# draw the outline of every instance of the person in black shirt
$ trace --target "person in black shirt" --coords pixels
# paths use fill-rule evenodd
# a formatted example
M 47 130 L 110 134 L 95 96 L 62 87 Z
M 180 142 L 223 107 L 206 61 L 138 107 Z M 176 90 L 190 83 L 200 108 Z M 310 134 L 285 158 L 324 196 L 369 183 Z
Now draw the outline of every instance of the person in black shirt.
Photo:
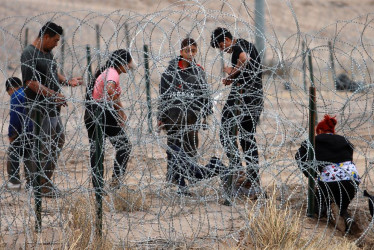
M 222 80 L 224 85 L 231 85 L 231 90 L 222 112 L 220 139 L 228 157 L 231 161 L 231 168 L 241 168 L 241 161 L 239 149 L 236 143 L 237 136 L 232 128 L 237 126 L 237 131 L 239 135 L 240 144 L 244 153 L 247 169 L 248 181 L 245 186 L 251 186 L 252 195 L 257 196 L 260 185 L 258 151 L 256 140 L 254 136 L 256 132 L 256 127 L 263 109 L 263 96 L 261 59 L 255 46 L 244 39 L 238 38 L 234 38 L 230 32 L 224 28 L 218 27 L 211 33 L 211 47 L 220 49 L 221 51 L 232 54 L 231 61 L 231 67 L 226 66 L 223 70 L 228 76 Z
M 358 174 L 357 169 L 353 161 L 353 157 L 354 147 L 348 139 L 341 135 L 335 134 L 335 128 L 337 121 L 335 118 L 325 114 L 323 121 L 319 122 L 316 128 L 315 146 L 314 153 L 316 162 L 316 170 L 318 170 L 318 180 L 316 192 L 316 210 L 319 216 L 323 216 L 327 209 L 331 207 L 332 212 L 335 213 L 335 217 L 344 217 L 340 221 L 336 218 L 337 224 L 337 228 L 342 231 L 348 231 L 355 225 L 353 220 L 348 213 L 348 207 L 357 192 L 358 186 L 361 180 Z M 306 177 L 309 177 L 309 171 L 311 159 L 307 158 L 311 149 L 308 139 L 302 143 L 295 156 L 298 165 Z
M 57 46 L 63 31 L 62 27 L 52 22 L 47 22 L 40 30 L 37 38 L 23 50 L 21 57 L 21 69 L 24 89 L 26 96 L 26 104 L 29 113 L 28 115 L 34 123 L 40 118 L 40 127 L 34 125 L 34 134 L 36 134 L 36 129 L 40 129 L 39 137 L 35 140 L 40 140 L 41 149 L 35 148 L 34 157 L 34 161 L 40 163 L 43 171 L 41 178 L 42 192 L 44 196 L 49 197 L 55 196 L 58 192 L 57 188 L 52 184 L 51 179 L 56 166 L 59 154 L 62 149 L 65 139 L 60 113 L 62 106 L 66 106 L 66 98 L 62 92 L 62 85 L 66 85 L 74 87 L 83 84 L 82 77 L 68 79 L 57 71 L 57 63 L 51 51 Z

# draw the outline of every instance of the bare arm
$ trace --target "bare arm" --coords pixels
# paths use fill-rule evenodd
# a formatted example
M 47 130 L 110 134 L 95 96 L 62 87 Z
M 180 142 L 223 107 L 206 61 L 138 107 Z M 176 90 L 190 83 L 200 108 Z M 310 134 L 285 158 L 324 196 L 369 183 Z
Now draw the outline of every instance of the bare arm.
M 113 107 L 117 110 L 118 114 L 121 118 L 121 119 L 119 122 L 122 127 L 125 126 L 125 123 L 127 119 L 127 117 L 123 110 L 123 106 L 121 101 L 119 97 L 120 97 L 120 92 L 119 94 L 116 90 L 115 83 L 110 81 L 106 84 L 107 93 L 110 100 L 114 102 Z
M 32 91 L 36 93 L 40 93 L 42 95 L 46 97 L 51 97 L 56 95 L 56 92 L 54 90 L 50 89 L 45 86 L 41 84 L 37 81 L 33 81 L 31 80 L 26 82 L 26 86 L 32 90 Z
M 237 63 L 238 64 L 233 67 L 224 67 L 223 71 L 228 74 L 228 75 L 229 76 L 222 80 L 224 84 L 227 85 L 231 84 L 232 80 L 239 74 L 246 65 L 248 61 L 249 60 L 250 60 L 245 52 L 241 52 L 243 53 L 240 53 Z
M 31 80 L 26 82 L 26 86 L 32 90 L 33 92 L 38 93 L 46 97 L 55 97 L 55 102 L 59 103 L 63 106 L 66 106 L 66 99 L 64 95 L 53 90 L 48 88 L 37 81 L 33 81 Z

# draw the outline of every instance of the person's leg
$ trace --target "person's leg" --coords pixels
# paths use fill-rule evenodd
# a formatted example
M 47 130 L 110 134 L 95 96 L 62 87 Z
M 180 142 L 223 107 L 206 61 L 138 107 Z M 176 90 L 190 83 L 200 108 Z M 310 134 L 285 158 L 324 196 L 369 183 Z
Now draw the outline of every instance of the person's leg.
M 194 158 L 197 154 L 197 150 L 199 142 L 198 133 L 198 131 L 194 129 L 190 129 L 186 128 L 187 131 L 184 133 L 183 138 L 183 148 L 186 153 L 189 157 Z
M 353 199 L 357 192 L 358 186 L 358 184 L 349 180 L 347 180 L 343 181 L 337 182 L 339 186 L 339 195 L 338 193 L 334 194 L 336 202 L 338 203 L 341 208 L 340 213 L 340 215 L 347 215 L 348 211 L 348 207 L 350 203 Z
M 241 166 L 240 153 L 236 142 L 237 138 L 237 134 L 234 133 L 235 128 L 238 129 L 238 122 L 237 118 L 235 114 L 235 106 L 230 104 L 226 103 L 223 109 L 222 113 L 220 133 L 220 141 L 223 147 L 226 154 L 230 161 L 230 168 L 236 168 Z
M 30 189 L 34 180 L 35 176 L 35 173 L 37 173 L 37 167 L 35 161 L 33 157 L 33 149 L 35 146 L 34 142 L 36 141 L 32 132 L 28 132 L 24 134 L 23 133 L 22 141 L 24 169 L 26 181 L 26 184 L 25 189 Z
M 345 181 L 327 182 L 322 184 L 324 194 L 329 204 L 333 203 L 330 210 L 331 210 L 335 218 L 334 218 L 337 224 L 337 228 L 342 231 L 345 231 L 350 229 L 353 223 L 353 219 L 351 219 L 347 209 L 351 201 L 354 197 L 357 191 L 358 184 L 348 180 Z
M 132 146 L 125 131 L 122 128 L 121 131 L 118 135 L 110 137 L 109 138 L 111 143 L 114 147 L 116 151 L 116 155 L 114 163 L 114 169 L 112 177 L 117 179 L 124 175 L 130 155 L 132 147 Z
M 55 169 L 57 165 L 58 157 L 64 143 L 64 137 L 62 123 L 60 117 L 49 117 L 48 115 L 43 117 L 42 121 L 41 132 L 40 138 L 42 142 L 41 149 L 41 164 L 43 172 L 40 184 L 45 188 L 41 191 L 44 193 L 49 191 L 54 188 L 52 182 L 52 176 Z
M 95 189 L 96 193 L 100 193 L 103 194 L 104 181 L 103 176 L 104 173 L 103 168 L 99 167 L 99 162 L 103 162 L 104 158 L 104 150 L 97 151 L 97 139 L 96 128 L 103 129 L 102 124 L 97 124 L 93 121 L 101 121 L 94 115 L 95 109 L 86 109 L 84 117 L 84 120 L 88 135 L 90 146 L 90 165 L 92 173 L 92 184 Z M 105 140 L 105 136 L 102 142 L 100 143 L 103 144 Z M 99 151 L 102 154 L 98 154 Z
M 8 179 L 11 184 L 19 185 L 21 184 L 19 171 L 20 173 L 20 160 L 22 152 L 22 148 L 20 144 L 19 138 L 17 138 L 9 145 L 7 153 L 7 167 Z
M 239 127 L 240 139 L 240 143 L 244 153 L 246 162 L 247 172 L 248 177 L 252 184 L 260 185 L 259 171 L 259 167 L 258 150 L 257 143 L 254 135 L 255 135 L 256 130 L 257 118 L 250 115 L 248 116 L 243 116 Z
M 331 199 L 329 191 L 330 188 L 326 182 L 319 181 L 316 183 L 315 196 L 315 203 L 316 213 L 319 217 L 323 217 L 327 216 L 327 212 L 329 208 L 331 201 Z
M 179 158 L 179 152 L 182 148 L 183 136 L 182 130 L 182 126 L 184 123 L 183 112 L 180 108 L 176 107 L 175 108 L 171 108 L 167 111 L 163 121 L 164 125 L 167 135 L 167 151 L 166 149 L 167 157 L 167 167 L 166 180 L 171 183 L 179 185 L 184 186 L 186 185 L 184 177 L 181 174 L 180 168 L 181 168 L 180 164 L 181 162 Z
M 182 147 L 182 143 L 183 137 L 179 131 L 169 130 L 167 136 L 167 146 L 168 144 L 167 157 L 168 161 L 167 166 L 167 180 L 172 183 L 176 184 L 182 187 L 186 186 L 186 183 L 183 171 L 186 168 L 183 166 L 185 159 L 181 155 Z

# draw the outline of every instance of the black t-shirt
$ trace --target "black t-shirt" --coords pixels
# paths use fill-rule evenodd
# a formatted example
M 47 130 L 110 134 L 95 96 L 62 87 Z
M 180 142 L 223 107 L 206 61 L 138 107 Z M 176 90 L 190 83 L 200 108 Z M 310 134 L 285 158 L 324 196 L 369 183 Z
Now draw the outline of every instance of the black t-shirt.
M 318 162 L 319 170 L 321 171 L 323 167 L 332 163 L 341 163 L 347 161 L 353 161 L 353 155 L 354 147 L 352 143 L 348 139 L 343 136 L 335 134 L 320 134 L 315 137 L 315 157 Z M 308 155 L 310 148 L 307 140 L 302 143 L 302 144 L 295 156 L 295 158 L 298 162 L 299 165 L 305 169 L 304 162 L 308 162 Z
M 251 99 L 258 98 L 262 99 L 263 95 L 262 82 L 262 74 L 261 59 L 255 46 L 247 41 L 239 38 L 232 47 L 232 54 L 231 61 L 233 68 L 237 65 L 239 57 L 242 52 L 246 53 L 249 60 L 246 65 L 235 78 L 235 80 L 232 86 L 233 90 L 238 87 L 244 95 L 244 93 Z
M 26 103 L 33 109 L 37 109 L 43 112 L 47 112 L 51 118 L 59 115 L 60 111 L 60 107 L 56 105 L 53 97 L 45 97 L 40 93 L 36 93 L 26 86 L 26 82 L 31 80 L 33 81 L 37 81 L 46 87 L 53 90 L 57 92 L 61 92 L 61 87 L 59 83 L 58 77 L 57 64 L 52 53 L 50 52 L 43 52 L 38 49 L 32 45 L 28 45 L 24 50 L 21 56 L 21 68 L 22 76 L 26 97 Z

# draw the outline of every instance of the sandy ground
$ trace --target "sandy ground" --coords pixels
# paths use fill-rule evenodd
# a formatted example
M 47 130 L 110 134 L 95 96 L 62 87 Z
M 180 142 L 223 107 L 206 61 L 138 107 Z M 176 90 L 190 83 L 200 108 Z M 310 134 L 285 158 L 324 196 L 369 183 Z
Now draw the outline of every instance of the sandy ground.
M 272 0 L 266 2 L 267 44 L 266 64 L 272 71 L 264 77 L 265 107 L 256 136 L 260 153 L 260 166 L 263 185 L 270 193 L 274 184 L 277 188 L 277 197 L 280 203 L 288 200 L 295 211 L 306 210 L 306 181 L 299 172 L 293 157 L 301 142 L 307 138 L 308 112 L 308 96 L 303 87 L 301 55 L 301 39 L 305 38 L 309 47 L 314 49 L 313 56 L 315 80 L 317 88 L 317 107 L 319 120 L 326 113 L 336 114 L 339 120 L 337 131 L 350 139 L 356 146 L 354 158 L 363 179 L 361 188 L 374 192 L 373 183 L 372 105 L 373 101 L 371 79 L 373 64 L 370 39 L 373 34 L 370 12 L 374 10 L 374 1 L 295 1 L 288 3 Z M 208 1 L 198 4 L 192 1 L 170 7 L 171 1 L 127 1 L 109 0 L 104 4 L 94 0 L 79 1 L 1 0 L 0 38 L 4 41 L 0 46 L 0 82 L 12 75 L 20 76 L 19 58 L 25 37 L 25 27 L 29 28 L 29 43 L 34 37 L 41 24 L 52 18 L 58 23 L 63 24 L 66 34 L 64 70 L 67 75 L 87 75 L 86 44 L 91 46 L 94 68 L 113 48 L 128 47 L 123 23 L 129 24 L 130 48 L 139 66 L 143 64 L 143 44 L 149 45 L 150 53 L 151 95 L 154 127 L 159 78 L 168 61 L 178 54 L 179 41 L 192 29 L 192 35 L 197 38 L 200 51 L 197 59 L 206 70 L 213 94 L 216 99 L 214 113 L 209 129 L 200 133 L 200 145 L 198 161 L 204 164 L 213 154 L 227 162 L 218 139 L 220 114 L 228 89 L 220 84 L 220 72 L 221 63 L 218 51 L 209 48 L 209 32 L 218 25 L 229 26 L 236 34 L 254 40 L 253 27 L 253 3 L 248 4 L 249 12 L 237 1 L 228 1 L 221 10 L 222 2 Z M 129 133 L 133 148 L 124 184 L 142 196 L 147 208 L 137 212 L 118 212 L 113 210 L 112 195 L 106 198 L 108 208 L 104 214 L 104 224 L 115 244 L 153 248 L 153 246 L 168 248 L 180 246 L 198 246 L 202 248 L 225 247 L 224 242 L 233 245 L 239 236 L 239 232 L 248 226 L 248 212 L 253 208 L 253 204 L 240 197 L 232 207 L 222 206 L 222 189 L 219 178 L 199 182 L 190 189 L 194 194 L 192 198 L 181 198 L 176 195 L 176 189 L 165 184 L 166 161 L 164 133 L 148 132 L 146 115 L 147 107 L 145 89 L 144 70 L 142 66 L 127 76 L 121 76 L 121 83 L 124 90 L 123 100 L 129 119 Z M 54 176 L 54 181 L 64 192 L 64 200 L 43 199 L 43 233 L 39 239 L 47 248 L 60 245 L 65 237 L 63 229 L 67 222 L 66 214 L 71 210 L 71 199 L 83 196 L 92 198 L 88 156 L 88 139 L 83 123 L 83 98 L 85 90 L 84 86 L 73 89 L 64 88 L 64 93 L 69 97 L 69 106 L 62 111 L 67 139 L 59 161 L 59 166 Z M 34 221 L 34 204 L 32 195 L 24 191 L 10 192 L 5 189 L 6 169 L 7 132 L 9 97 L 1 89 L 0 112 L 2 135 L 0 155 L 2 160 L 0 179 L 0 231 L 7 245 L 0 245 L 6 247 L 30 247 Z M 368 87 L 357 93 L 334 91 L 328 56 L 327 41 L 334 40 L 337 73 L 346 72 L 352 79 L 363 81 Z M 303 230 L 301 234 L 316 237 L 324 233 L 326 237 L 341 235 L 323 221 L 316 226 L 316 221 L 302 217 Z M 359 212 L 363 228 L 369 224 L 365 200 L 360 192 L 350 209 Z M 108 144 L 106 148 L 106 180 L 110 179 L 113 156 L 113 148 Z M 95 24 L 100 28 L 100 50 L 96 47 Z M 54 50 L 59 62 L 62 56 L 60 45 Z M 286 91 L 283 87 L 286 82 L 290 84 L 292 91 Z

